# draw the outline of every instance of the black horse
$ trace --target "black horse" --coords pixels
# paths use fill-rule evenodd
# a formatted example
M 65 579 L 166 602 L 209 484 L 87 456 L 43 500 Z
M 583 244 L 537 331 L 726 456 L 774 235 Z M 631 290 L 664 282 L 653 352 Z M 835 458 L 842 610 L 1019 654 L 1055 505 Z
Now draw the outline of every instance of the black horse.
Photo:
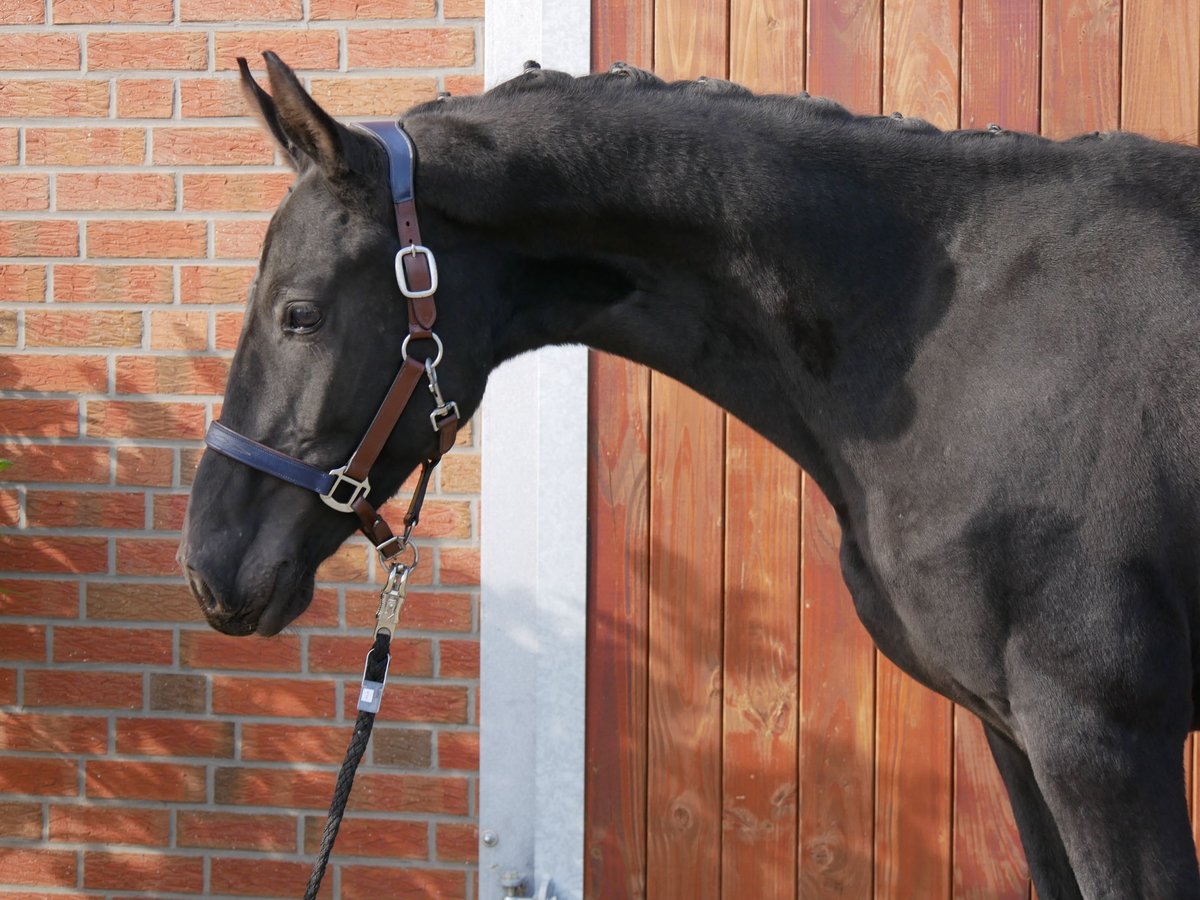
M 534 68 L 482 96 L 422 104 L 401 120 L 418 151 L 416 193 L 425 239 L 440 265 L 442 385 L 467 417 L 478 405 L 490 370 L 507 358 L 546 344 L 579 342 L 642 362 L 695 388 L 772 440 L 811 473 L 836 508 L 843 531 L 842 567 L 859 615 L 882 651 L 909 674 L 979 715 L 1008 790 L 1041 898 L 1200 897 L 1200 883 L 1185 797 L 1182 743 L 1195 722 L 1200 596 L 1200 151 L 1119 133 L 1058 142 L 997 130 L 944 133 L 913 120 L 853 116 L 828 100 L 751 94 L 722 81 L 670 84 L 621 65 L 608 74 L 578 78 Z M 270 225 L 228 385 L 222 418 L 230 427 L 287 453 L 333 467 L 346 459 L 396 372 L 408 318 L 391 268 L 398 246 L 382 147 L 324 114 L 277 57 L 266 55 L 272 95 L 255 102 L 298 174 Z M 356 526 L 309 493 L 209 452 L 196 475 L 180 557 L 210 623 L 227 632 L 274 634 L 307 608 L 316 567 Z M 402 417 L 373 473 L 372 500 L 383 501 L 434 447 L 424 395 Z

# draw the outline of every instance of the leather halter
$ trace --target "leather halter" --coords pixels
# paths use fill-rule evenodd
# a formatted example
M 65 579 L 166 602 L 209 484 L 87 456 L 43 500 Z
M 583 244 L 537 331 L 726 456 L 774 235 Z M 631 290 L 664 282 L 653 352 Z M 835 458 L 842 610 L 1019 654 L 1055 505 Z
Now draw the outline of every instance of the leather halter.
M 408 539 L 416 525 L 432 471 L 454 443 L 459 420 L 458 405 L 443 400 L 435 370 L 442 357 L 442 343 L 433 330 L 436 319 L 437 268 L 432 252 L 421 243 L 414 197 L 414 147 L 405 132 L 394 122 L 370 122 L 356 126 L 372 136 L 387 151 L 390 185 L 400 245 L 394 260 L 398 288 L 407 299 L 409 331 L 401 347 L 404 362 L 361 441 L 345 465 L 327 472 L 240 434 L 217 421 L 212 424 L 204 440 L 210 449 L 279 479 L 314 492 L 331 508 L 358 515 L 361 530 L 376 548 L 384 565 L 390 565 L 409 546 Z M 370 471 L 422 378 L 426 379 L 437 404 L 428 418 L 439 440 L 436 451 L 423 461 L 420 477 L 404 519 L 405 531 L 398 538 L 368 501 Z M 435 357 L 420 361 L 408 352 L 412 340 L 432 340 L 436 349 Z

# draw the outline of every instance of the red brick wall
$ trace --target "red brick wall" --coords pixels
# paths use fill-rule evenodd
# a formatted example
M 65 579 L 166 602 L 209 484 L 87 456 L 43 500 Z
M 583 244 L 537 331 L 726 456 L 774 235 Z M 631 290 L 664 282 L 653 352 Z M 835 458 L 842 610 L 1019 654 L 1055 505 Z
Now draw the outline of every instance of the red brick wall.
M 32 897 L 208 895 L 299 896 L 353 716 L 354 685 L 369 639 L 377 575 L 364 542 L 351 542 L 323 569 L 315 605 L 290 633 L 269 640 L 220 637 L 204 625 L 177 572 L 173 554 L 204 428 L 217 411 L 245 294 L 269 212 L 291 180 L 270 143 L 244 114 L 233 71 L 235 57 L 273 48 L 298 69 L 322 104 L 340 116 L 386 116 L 444 89 L 459 93 L 479 90 L 482 0 L 0 0 L 0 457 L 12 463 L 0 476 L 0 893 Z M 465 897 L 474 890 L 477 729 L 478 451 L 468 428 L 460 449 L 446 461 L 420 529 L 424 561 L 404 616 L 380 722 L 346 822 L 328 897 Z

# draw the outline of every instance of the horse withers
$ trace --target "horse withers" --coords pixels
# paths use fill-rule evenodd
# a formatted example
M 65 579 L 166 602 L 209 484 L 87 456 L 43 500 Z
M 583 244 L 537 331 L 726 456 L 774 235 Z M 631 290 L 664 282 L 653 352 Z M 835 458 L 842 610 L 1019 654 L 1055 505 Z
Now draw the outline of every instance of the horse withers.
M 584 343 L 647 364 L 704 394 L 772 440 L 811 473 L 835 507 L 843 531 L 842 565 L 858 614 L 883 652 L 909 674 L 979 715 L 1008 790 L 1040 898 L 1200 897 L 1200 885 L 1185 796 L 1182 745 L 1195 720 L 1200 541 L 1200 151 L 1121 134 L 1058 142 L 1002 131 L 944 133 L 899 119 L 854 116 L 826 100 L 751 94 L 721 81 L 667 84 L 648 73 L 619 67 L 584 79 L 535 68 L 481 96 L 421 104 L 400 120 L 417 151 L 416 205 L 439 269 L 441 384 L 466 419 L 478 406 L 489 372 L 504 359 L 549 343 Z M 331 469 L 346 460 L 395 375 L 409 325 L 392 264 L 399 248 L 383 147 L 324 113 L 277 56 L 265 55 L 272 97 L 245 86 L 298 176 L 269 226 L 221 414 L 227 426 L 284 453 Z M 304 490 L 210 452 L 197 470 L 180 557 L 208 621 L 228 634 L 276 633 L 309 605 L 316 568 L 358 524 Z M 434 448 L 433 397 L 417 396 L 400 418 L 371 474 L 371 502 L 381 503 Z

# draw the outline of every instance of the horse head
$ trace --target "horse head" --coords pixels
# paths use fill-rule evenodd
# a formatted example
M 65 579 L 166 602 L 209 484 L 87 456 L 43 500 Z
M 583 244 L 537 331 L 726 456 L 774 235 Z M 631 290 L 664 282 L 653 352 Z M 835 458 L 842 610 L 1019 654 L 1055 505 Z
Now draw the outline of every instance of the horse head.
M 226 388 L 221 421 L 233 431 L 325 470 L 344 464 L 366 430 L 401 365 L 404 340 L 409 333 L 408 305 L 399 288 L 393 262 L 401 245 L 389 189 L 387 150 L 368 133 L 339 124 L 312 99 L 287 66 L 271 53 L 265 54 L 271 94 L 259 87 L 242 61 L 242 86 L 247 99 L 296 172 L 296 181 L 270 221 Z M 211 451 L 204 453 L 195 476 L 179 554 L 192 591 L 212 627 L 229 634 L 274 634 L 301 614 L 311 601 L 316 567 L 356 529 L 357 519 L 327 506 L 319 496 Z M 488 317 L 496 305 L 488 293 L 487 254 L 470 253 L 471 290 L 467 290 L 463 243 L 432 208 L 420 207 L 425 242 L 438 254 L 442 306 L 454 311 L 436 324 L 445 352 L 436 373 L 447 397 L 456 400 L 465 420 L 478 404 L 494 356 Z M 371 471 L 369 502 L 377 506 L 394 493 L 417 464 L 432 454 L 438 435 L 429 426 L 435 398 L 422 387 L 415 392 Z M 441 348 L 428 339 L 415 341 L 410 353 L 433 356 Z

